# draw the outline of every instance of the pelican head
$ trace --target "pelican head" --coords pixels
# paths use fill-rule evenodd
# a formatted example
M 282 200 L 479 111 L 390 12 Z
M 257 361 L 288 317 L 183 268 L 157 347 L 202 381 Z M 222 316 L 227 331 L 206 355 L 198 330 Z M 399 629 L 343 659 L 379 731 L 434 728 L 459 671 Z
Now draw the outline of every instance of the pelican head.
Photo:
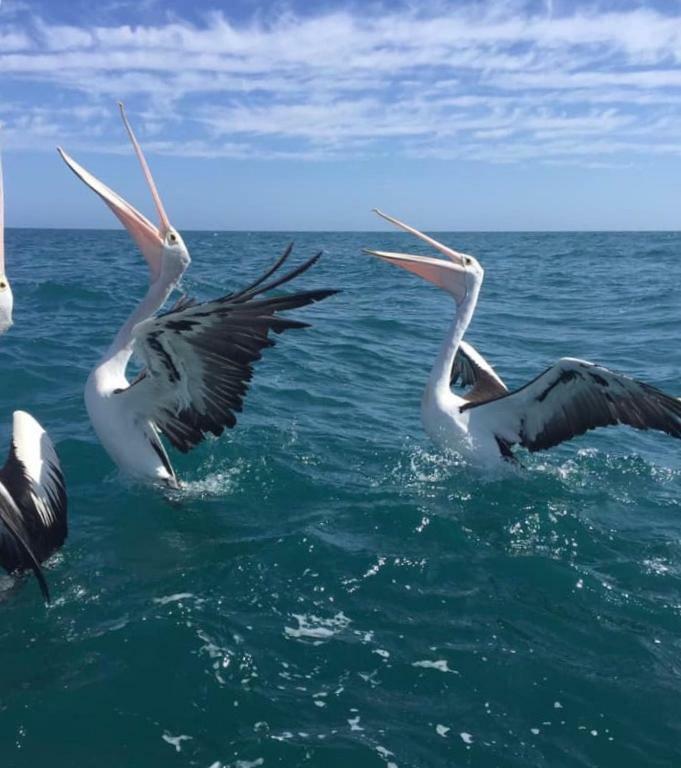
M 152 195 L 159 218 L 159 226 L 155 225 L 120 196 L 83 168 L 59 146 L 58 152 L 71 170 L 86 184 L 100 196 L 122 223 L 140 249 L 149 266 L 151 282 L 162 280 L 168 284 L 179 280 L 191 261 L 188 250 L 181 236 L 170 223 L 145 157 L 128 120 L 122 103 L 119 103 L 122 118 Z
M 5 272 L 4 245 L 4 196 L 2 172 L 2 167 L 0 163 L 0 333 L 4 333 L 12 326 L 13 296 L 10 284 Z
M 477 260 L 472 256 L 458 252 L 448 247 L 406 224 L 374 208 L 377 214 L 399 228 L 416 236 L 448 257 L 448 261 L 430 257 L 365 249 L 364 251 L 416 274 L 451 294 L 457 303 L 463 302 L 466 298 L 479 290 L 484 276 L 484 270 Z

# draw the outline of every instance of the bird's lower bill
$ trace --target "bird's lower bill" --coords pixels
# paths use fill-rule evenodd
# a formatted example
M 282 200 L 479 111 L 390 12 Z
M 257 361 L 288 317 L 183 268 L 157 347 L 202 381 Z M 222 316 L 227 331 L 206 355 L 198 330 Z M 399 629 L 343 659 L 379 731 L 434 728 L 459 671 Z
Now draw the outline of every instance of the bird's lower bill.
M 408 254 L 379 251 L 367 250 L 369 254 L 376 256 L 382 260 L 400 267 L 426 280 L 451 294 L 458 300 L 466 295 L 465 270 L 458 265 L 451 262 L 435 258 Z

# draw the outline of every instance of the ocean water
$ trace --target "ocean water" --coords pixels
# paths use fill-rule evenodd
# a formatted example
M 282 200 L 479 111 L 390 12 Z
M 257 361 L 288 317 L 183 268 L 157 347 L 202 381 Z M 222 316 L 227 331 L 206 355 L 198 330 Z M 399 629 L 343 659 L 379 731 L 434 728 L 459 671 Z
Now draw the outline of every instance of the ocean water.
M 6 446 L 12 409 L 27 408 L 49 429 L 60 454 L 71 501 L 68 545 L 46 565 L 54 603 L 44 608 L 34 579 L 0 583 L 0 764 L 4 768 L 120 768 L 300 766 L 376 767 L 681 766 L 681 443 L 662 435 L 612 429 L 590 434 L 547 453 L 524 456 L 522 470 L 489 477 L 431 447 L 418 421 L 422 387 L 454 308 L 450 299 L 416 278 L 362 254 L 361 247 L 424 251 L 412 238 L 394 233 L 184 233 L 194 259 L 184 287 L 201 300 L 226 292 L 254 278 L 294 237 L 294 260 L 324 249 L 323 259 L 297 286 L 342 288 L 343 293 L 297 314 L 313 327 L 283 335 L 261 360 L 238 428 L 186 455 L 170 454 L 188 490 L 172 496 L 121 479 L 89 427 L 81 392 L 89 369 L 146 288 L 146 267 L 124 232 L 10 230 L 6 258 L 16 300 L 15 327 L 1 339 L 0 438 Z M 480 258 L 487 274 L 469 336 L 510 385 L 520 385 L 564 354 L 592 359 L 681 395 L 681 233 L 511 234 L 451 233 L 441 239 Z

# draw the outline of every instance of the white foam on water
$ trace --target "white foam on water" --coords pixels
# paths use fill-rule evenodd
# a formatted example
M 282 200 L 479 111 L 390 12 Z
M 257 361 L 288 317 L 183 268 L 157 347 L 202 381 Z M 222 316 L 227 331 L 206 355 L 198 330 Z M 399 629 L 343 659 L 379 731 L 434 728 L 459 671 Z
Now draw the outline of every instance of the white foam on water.
M 289 731 L 285 731 L 280 734 L 273 734 L 269 737 L 273 739 L 273 740 L 283 742 L 293 738 L 294 734 Z
M 360 720 L 360 716 L 358 714 L 355 718 L 351 718 L 347 720 L 347 721 L 350 726 L 350 731 L 361 731 L 365 730 L 359 725 Z
M 663 558 L 654 558 L 643 560 L 643 565 L 648 573 L 653 573 L 657 575 L 662 575 L 669 572 L 670 568 Z
M 415 532 L 422 533 L 425 528 L 430 524 L 430 518 L 423 514 L 420 524 L 415 528 Z
M 364 579 L 374 576 L 377 574 L 386 561 L 386 558 L 379 556 L 376 563 L 367 570 L 363 576 Z
M 459 734 L 464 743 L 468 745 L 473 744 L 474 738 L 473 740 L 473 736 L 469 733 L 465 732 L 462 732 Z
M 446 673 L 459 674 L 459 671 L 449 668 L 447 660 L 441 660 L 430 661 L 432 660 L 420 660 L 412 663 L 412 667 L 417 667 L 429 669 L 434 669 Z
M 195 597 L 193 593 L 184 592 L 186 593 L 178 593 L 165 596 L 158 598 L 153 598 L 153 601 L 155 604 L 164 605 L 171 603 L 177 602 Z
M 443 725 L 441 724 L 437 724 L 435 728 L 436 731 L 438 735 L 442 737 L 446 737 L 448 732 L 452 729 L 451 728 Z
M 287 637 L 298 639 L 310 639 L 314 640 L 316 644 L 327 641 L 340 632 L 347 628 L 352 621 L 341 612 L 330 618 L 324 619 L 315 615 L 299 614 L 293 614 L 292 616 L 298 623 L 298 627 L 294 627 L 284 626 L 284 632 Z
M 4 590 L 11 589 L 14 584 L 14 578 L 6 574 L 2 574 L 0 577 L 0 590 Z
M 215 678 L 220 685 L 226 684 L 226 680 L 222 677 L 221 672 L 229 667 L 232 661 L 231 652 L 227 649 L 220 646 L 202 629 L 198 629 L 196 633 L 199 639 L 203 641 L 203 645 L 199 647 L 199 655 L 203 653 L 207 654 L 212 661 L 211 665 L 214 672 Z
M 245 462 L 239 459 L 234 466 L 211 473 L 197 480 L 186 481 L 182 481 L 181 488 L 179 492 L 180 496 L 196 496 L 200 497 L 211 496 L 222 496 L 230 494 L 238 487 L 238 482 L 245 467 Z
M 375 748 L 377 752 L 382 759 L 386 761 L 386 768 L 398 768 L 396 763 L 389 760 L 390 757 L 394 757 L 394 753 L 389 750 L 381 745 L 377 745 Z
M 173 746 L 178 753 L 182 751 L 181 742 L 192 739 L 192 737 L 187 735 L 182 735 L 174 736 L 166 731 L 162 736 L 163 740 L 167 743 Z

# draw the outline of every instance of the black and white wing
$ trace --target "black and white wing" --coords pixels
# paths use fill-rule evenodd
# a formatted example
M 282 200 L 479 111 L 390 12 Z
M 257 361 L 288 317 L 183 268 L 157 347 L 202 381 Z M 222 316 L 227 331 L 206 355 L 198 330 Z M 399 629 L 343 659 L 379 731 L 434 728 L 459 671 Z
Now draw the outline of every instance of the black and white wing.
M 217 435 L 236 424 L 236 413 L 241 411 L 255 362 L 260 359 L 262 350 L 275 344 L 270 334 L 305 327 L 309 324 L 279 316 L 280 312 L 305 306 L 336 293 L 332 290 L 315 290 L 264 298 L 265 293 L 288 282 L 311 267 L 320 258 L 318 254 L 282 277 L 266 282 L 290 255 L 290 246 L 267 272 L 244 290 L 204 303 L 183 300 L 165 314 L 140 323 L 133 331 L 134 354 L 145 363 L 145 371 L 129 388 L 119 391 L 115 396 L 126 398 L 128 405 L 144 419 L 150 421 L 182 452 L 187 452 L 210 433 Z
M 681 439 L 681 401 L 651 386 L 592 363 L 572 358 L 563 358 L 524 387 L 487 402 L 466 404 L 460 410 L 470 410 L 470 418 L 484 424 L 493 431 L 499 440 L 508 445 L 518 443 L 532 451 L 546 449 L 596 428 L 620 424 L 643 430 L 655 429 Z
M 471 344 L 462 340 L 457 351 L 451 372 L 450 383 L 453 386 L 460 382 L 463 387 L 470 387 L 463 397 L 469 402 L 473 403 L 491 400 L 508 392 L 507 387 L 492 367 L 485 359 Z
M 45 598 L 49 602 L 49 593 L 40 565 L 63 544 L 67 535 L 67 501 L 64 480 L 55 450 L 47 434 L 33 417 L 21 410 L 13 413 L 13 434 L 8 458 L 0 473 L 0 564 L 9 572 L 33 569 Z

